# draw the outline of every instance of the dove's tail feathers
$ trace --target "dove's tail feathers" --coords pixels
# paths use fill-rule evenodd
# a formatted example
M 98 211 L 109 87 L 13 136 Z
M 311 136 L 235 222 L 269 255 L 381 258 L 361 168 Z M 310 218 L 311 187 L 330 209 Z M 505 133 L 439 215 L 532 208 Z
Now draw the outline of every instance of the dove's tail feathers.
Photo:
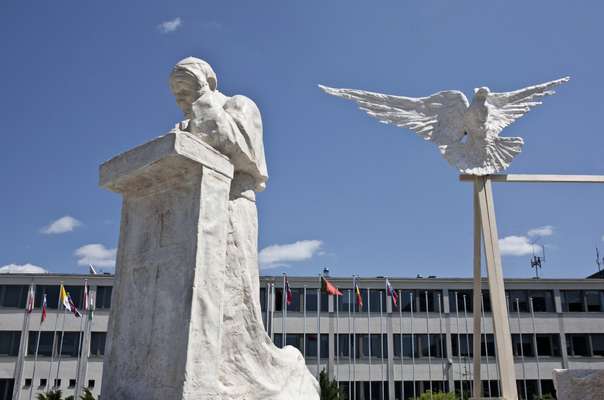
M 514 158 L 517 155 L 522 151 L 523 143 L 523 139 L 519 137 L 496 137 L 486 142 L 482 141 L 478 142 L 471 141 L 464 143 L 461 142 L 439 147 L 442 155 L 451 165 L 458 169 L 461 173 L 480 176 L 492 174 L 500 172 L 506 169 Z
M 496 137 L 487 147 L 487 151 L 489 154 L 494 171 L 488 173 L 493 173 L 503 171 L 509 166 L 512 161 L 522 150 L 524 142 L 521 137 Z

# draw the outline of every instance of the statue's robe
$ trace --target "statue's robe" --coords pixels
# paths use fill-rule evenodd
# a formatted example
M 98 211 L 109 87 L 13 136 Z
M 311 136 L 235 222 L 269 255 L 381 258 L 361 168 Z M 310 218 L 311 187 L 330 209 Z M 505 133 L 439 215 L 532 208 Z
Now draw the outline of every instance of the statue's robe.
M 219 368 L 220 398 L 226 400 L 309 400 L 318 399 L 318 383 L 310 373 L 300 352 L 290 345 L 282 349 L 275 347 L 263 326 L 260 303 L 258 252 L 258 222 L 255 193 L 264 189 L 268 178 L 264 153 L 262 123 L 260 113 L 254 102 L 243 96 L 227 97 L 216 91 L 211 109 L 204 108 L 199 120 L 212 120 L 213 131 L 209 134 L 200 130 L 209 125 L 204 122 L 196 123 L 194 106 L 194 118 L 189 125 L 192 133 L 198 134 L 219 151 L 228 156 L 234 166 L 235 173 L 231 186 L 229 204 L 229 225 L 224 283 L 222 339 L 221 349 L 222 359 L 215 364 Z

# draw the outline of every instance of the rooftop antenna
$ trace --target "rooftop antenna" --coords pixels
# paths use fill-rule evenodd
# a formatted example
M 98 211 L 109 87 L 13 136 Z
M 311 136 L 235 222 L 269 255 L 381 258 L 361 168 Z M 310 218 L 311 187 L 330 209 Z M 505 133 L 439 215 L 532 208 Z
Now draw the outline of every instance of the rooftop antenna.
M 542 254 L 542 256 L 539 256 L 535 255 L 535 247 L 539 239 L 537 239 L 531 244 L 532 246 L 533 255 L 531 259 L 530 260 L 531 267 L 535 269 L 535 279 L 539 279 L 540 278 L 539 273 L 539 269 L 541 269 L 543 264 L 545 263 L 545 245 L 541 246 Z
M 599 250 L 597 246 L 596 249 L 596 263 L 599 273 L 601 270 L 601 266 L 603 262 L 604 264 L 604 257 L 600 258 Z

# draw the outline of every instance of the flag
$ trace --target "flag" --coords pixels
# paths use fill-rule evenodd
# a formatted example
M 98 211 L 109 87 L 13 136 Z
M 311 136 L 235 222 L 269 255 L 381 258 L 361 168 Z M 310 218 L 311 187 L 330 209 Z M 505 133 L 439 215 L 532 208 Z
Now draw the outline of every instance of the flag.
M 321 290 L 325 292 L 330 295 L 341 296 L 342 292 L 338 290 L 338 288 L 330 282 L 323 276 L 321 276 Z
M 70 308 L 69 309 L 73 314 L 76 318 L 80 318 L 82 315 L 77 308 L 72 299 L 69 293 L 67 293 L 67 297 Z
M 387 294 L 392 297 L 391 298 L 394 305 L 397 306 L 398 300 L 398 296 L 396 291 L 394 291 L 388 279 L 386 279 L 386 284 Z
M 28 314 L 32 312 L 34 308 L 35 299 L 35 295 L 33 285 L 29 287 L 26 306 L 26 311 Z
M 59 301 L 64 307 L 66 309 L 69 311 L 72 311 L 69 301 L 68 295 L 62 283 L 60 286 Z
M 290 305 L 292 303 L 293 297 L 291 289 L 288 282 L 287 275 L 285 275 L 285 285 L 286 299 L 287 305 Z
M 356 296 L 356 302 L 360 309 L 362 309 L 363 305 L 363 302 L 361 292 L 358 286 L 355 281 L 355 288 L 354 288 Z
M 47 308 L 47 300 L 46 293 L 43 294 L 42 308 L 41 317 L 41 322 L 39 323 L 43 323 L 45 321 L 47 314 L 46 312 Z

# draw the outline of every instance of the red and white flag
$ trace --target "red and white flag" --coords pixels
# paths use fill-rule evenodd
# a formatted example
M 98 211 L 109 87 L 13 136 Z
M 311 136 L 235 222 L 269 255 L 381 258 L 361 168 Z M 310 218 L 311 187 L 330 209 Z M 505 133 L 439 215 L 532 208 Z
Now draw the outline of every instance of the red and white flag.
M 387 293 L 391 298 L 394 305 L 397 306 L 398 302 L 398 295 L 396 291 L 394 290 L 393 289 L 388 279 L 386 279 L 386 287 Z
M 292 303 L 293 297 L 291 289 L 288 282 L 287 275 L 285 275 L 285 283 L 286 295 L 286 299 L 287 305 L 290 305 Z
M 35 299 L 35 295 L 33 285 L 29 287 L 26 306 L 26 311 L 28 314 L 32 312 L 34 308 Z
M 42 306 L 41 318 L 41 322 L 42 324 L 45 320 L 47 315 L 47 300 L 46 293 L 44 293 L 43 297 Z

